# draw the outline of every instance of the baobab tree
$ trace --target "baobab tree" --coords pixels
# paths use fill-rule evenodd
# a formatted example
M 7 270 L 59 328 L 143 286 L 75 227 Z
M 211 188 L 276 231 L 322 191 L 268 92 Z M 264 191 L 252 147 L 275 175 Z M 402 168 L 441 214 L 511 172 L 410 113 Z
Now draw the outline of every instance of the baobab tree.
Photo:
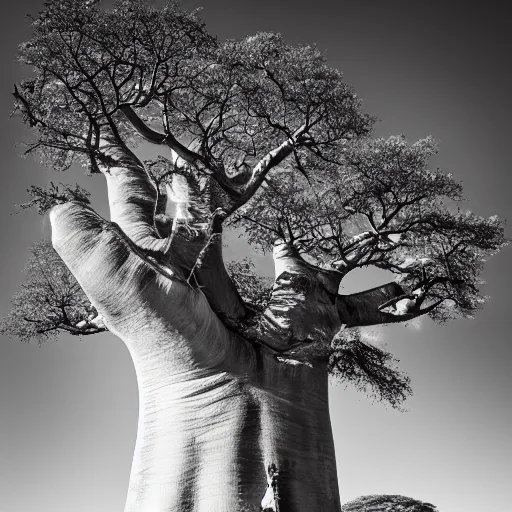
M 15 86 L 16 110 L 35 134 L 26 151 L 61 172 L 77 164 L 104 177 L 108 189 L 110 221 L 103 219 L 90 208 L 86 191 L 68 186 L 32 187 L 30 205 L 50 214 L 53 246 L 66 268 L 45 244 L 39 246 L 34 281 L 46 299 L 29 307 L 19 299 L 3 330 L 29 338 L 63 330 L 84 336 L 107 329 L 125 342 L 134 362 L 139 388 L 139 425 L 125 511 L 232 511 L 250 507 L 286 511 L 341 511 L 327 396 L 328 373 L 338 375 L 398 407 L 409 392 L 409 380 L 394 368 L 393 356 L 362 341 L 357 327 L 409 321 L 423 314 L 441 322 L 457 316 L 470 316 L 483 302 L 478 278 L 484 259 L 505 245 L 502 222 L 494 217 L 487 219 L 457 209 L 463 190 L 450 174 L 427 166 L 437 147 L 430 137 L 411 144 L 402 137 L 370 139 L 373 118 L 363 112 L 361 100 L 314 46 L 288 46 L 278 34 L 260 33 L 241 40 L 219 41 L 210 35 L 196 13 L 183 12 L 174 2 L 159 10 L 136 0 L 122 0 L 106 11 L 96 2 L 52 0 L 33 21 L 33 38 L 20 47 L 21 61 L 32 69 L 32 76 Z M 237 227 L 250 243 L 273 254 L 276 276 L 268 288 L 245 261 L 226 266 L 222 256 L 222 231 L 227 226 Z M 372 266 L 389 271 L 391 283 L 352 295 L 339 294 L 340 283 L 351 270 Z M 136 147 L 144 142 L 158 146 L 162 156 L 143 162 Z M 66 275 L 67 286 L 54 286 L 53 277 Z

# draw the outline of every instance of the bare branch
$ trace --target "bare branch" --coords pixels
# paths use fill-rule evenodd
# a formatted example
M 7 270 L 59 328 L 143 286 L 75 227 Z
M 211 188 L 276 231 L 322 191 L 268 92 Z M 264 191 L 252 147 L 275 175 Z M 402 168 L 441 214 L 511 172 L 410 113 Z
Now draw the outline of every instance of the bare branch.
M 243 187 L 241 196 L 237 203 L 237 206 L 244 204 L 252 197 L 262 184 L 268 172 L 277 166 L 287 157 L 292 154 L 296 145 L 301 139 L 307 130 L 307 126 L 303 125 L 293 133 L 294 134 L 279 146 L 268 153 L 258 163 L 253 169 L 251 177 L 248 183 Z

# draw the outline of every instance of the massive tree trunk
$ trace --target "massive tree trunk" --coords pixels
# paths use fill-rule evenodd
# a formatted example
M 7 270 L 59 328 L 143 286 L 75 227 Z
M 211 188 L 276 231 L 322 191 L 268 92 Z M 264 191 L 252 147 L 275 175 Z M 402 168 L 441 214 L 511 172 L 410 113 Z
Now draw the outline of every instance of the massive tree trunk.
M 175 374 L 172 369 L 173 351 L 173 335 L 169 332 L 169 339 L 162 345 L 150 340 L 127 340 L 135 363 L 140 393 L 140 419 L 125 512 L 154 511 L 209 511 L 230 512 L 242 510 L 259 510 L 268 486 L 268 468 L 274 463 L 279 471 L 276 479 L 279 511 L 340 511 L 333 442 L 327 400 L 327 375 L 325 364 L 316 369 L 303 365 L 294 366 L 280 363 L 267 355 L 261 355 L 250 373 L 236 376 L 226 371 L 197 367 Z M 204 340 L 207 344 L 209 333 L 205 332 Z
M 368 324 L 385 321 L 378 305 L 403 292 L 396 284 L 346 298 L 337 294 L 342 274 L 308 264 L 293 247 L 278 239 L 274 248 L 275 282 L 266 309 L 258 311 L 245 304 L 225 269 L 222 257 L 222 214 L 230 204 L 213 179 L 196 197 L 188 187 L 186 171 L 177 172 L 167 188 L 174 197 L 174 207 L 161 200 L 161 190 L 149 178 L 142 164 L 120 140 L 106 136 L 102 148 L 111 163 L 104 171 L 109 191 L 111 221 L 103 220 L 85 203 L 71 202 L 54 207 L 51 213 L 53 245 L 91 300 L 110 331 L 125 342 L 133 358 L 139 386 L 139 426 L 125 512 L 232 512 L 243 509 L 282 512 L 336 512 L 340 510 L 335 458 L 328 406 L 328 363 L 330 343 L 342 325 Z
M 276 250 L 276 263 L 282 278 L 275 286 L 278 297 L 264 315 L 278 320 L 266 326 L 259 342 L 243 336 L 244 326 L 252 321 L 248 315 L 237 318 L 238 332 L 221 321 L 225 304 L 233 312 L 236 295 L 218 271 L 211 300 L 200 287 L 189 286 L 177 265 L 167 267 L 138 248 L 117 225 L 103 220 L 87 207 L 76 202 L 55 207 L 51 215 L 54 245 L 102 316 L 109 330 L 124 341 L 132 356 L 138 378 L 140 407 L 138 432 L 125 512 L 215 511 L 260 510 L 262 499 L 267 510 L 303 512 L 340 510 L 334 450 L 328 407 L 327 360 L 325 355 L 306 359 L 291 349 L 308 335 L 318 314 L 313 307 L 310 317 L 296 313 L 307 302 L 322 295 L 310 272 L 300 280 L 301 292 L 294 301 L 293 284 L 304 269 L 280 249 Z M 283 316 L 283 283 L 292 283 L 287 295 L 288 307 L 296 311 L 284 329 L 279 327 Z M 205 257 L 205 273 L 197 272 L 198 281 L 211 279 L 214 263 Z M 268 474 L 273 464 L 277 469 L 277 475 Z M 218 255 L 220 246 L 212 246 L 213 255 Z M 303 292 L 307 280 L 309 292 Z

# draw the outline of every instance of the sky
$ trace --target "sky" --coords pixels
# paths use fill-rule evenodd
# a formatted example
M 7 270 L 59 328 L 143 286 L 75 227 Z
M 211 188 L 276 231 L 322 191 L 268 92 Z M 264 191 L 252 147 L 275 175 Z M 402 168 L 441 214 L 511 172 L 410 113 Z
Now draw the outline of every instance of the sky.
M 448 2 L 356 1 L 184 0 L 183 5 L 190 9 L 203 6 L 203 16 L 212 32 L 223 38 L 236 38 L 260 31 L 279 31 L 289 43 L 316 43 L 364 101 L 365 110 L 379 118 L 374 135 L 404 134 L 410 142 L 431 134 L 440 142 L 440 151 L 431 165 L 451 171 L 464 185 L 468 208 L 481 215 L 511 218 L 510 128 L 512 83 L 509 58 L 512 37 L 509 27 L 510 11 L 499 2 L 467 4 L 462 8 Z M 414 395 L 406 403 L 407 412 L 401 413 L 374 403 L 344 385 L 332 383 L 330 401 L 342 502 L 367 494 L 401 494 L 433 503 L 443 512 L 481 512 L 509 509 L 512 474 L 512 390 L 510 316 L 511 246 L 486 263 L 484 292 L 491 299 L 471 320 L 459 320 L 440 326 L 427 319 L 405 326 L 385 327 L 372 334 L 401 360 L 400 367 L 410 374 Z M 90 512 L 123 512 L 135 436 L 137 417 L 137 391 L 134 368 L 123 342 L 108 333 L 79 339 L 63 336 L 40 347 L 4 337 L 0 341 L 0 512 Z M 61 176 L 30 159 L 23 159 L 15 145 L 29 136 L 18 120 L 10 120 L 13 85 L 23 74 L 15 59 L 17 45 L 30 36 L 27 13 L 35 14 L 43 2 L 36 0 L 2 1 L 0 16 L 0 122 L 2 154 L 0 208 L 1 316 L 8 312 L 10 299 L 22 281 L 29 244 L 49 235 L 48 220 L 28 211 L 14 216 L 15 204 L 28 200 L 25 191 L 30 184 L 77 181 L 93 192 L 93 204 L 100 214 L 108 216 L 102 177 Z M 382 283 L 387 277 L 378 272 L 361 272 L 348 276 L 343 292 L 350 293 Z M 249 250 L 232 235 L 227 257 L 236 258 Z M 263 272 L 269 268 L 268 257 L 254 256 Z

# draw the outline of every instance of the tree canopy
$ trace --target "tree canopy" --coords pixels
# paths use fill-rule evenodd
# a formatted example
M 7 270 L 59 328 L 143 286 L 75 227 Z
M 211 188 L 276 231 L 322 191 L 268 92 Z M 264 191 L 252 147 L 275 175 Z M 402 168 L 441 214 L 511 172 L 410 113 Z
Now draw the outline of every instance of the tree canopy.
M 342 506 L 342 512 L 385 512 L 389 511 L 400 512 L 437 512 L 437 508 L 434 505 L 400 495 L 369 495 L 367 496 L 362 496 Z
M 408 379 L 395 370 L 391 355 L 362 341 L 356 330 L 360 326 L 407 321 L 424 314 L 441 323 L 456 316 L 470 317 L 485 299 L 480 290 L 480 275 L 485 259 L 507 244 L 502 221 L 496 217 L 484 218 L 461 210 L 462 188 L 452 175 L 428 165 L 438 148 L 432 137 L 409 144 L 403 136 L 375 139 L 370 137 L 374 119 L 363 111 L 361 100 L 314 45 L 288 46 L 278 34 L 261 33 L 239 40 L 220 41 L 208 33 L 197 12 L 187 13 L 172 1 L 160 10 L 139 0 L 121 0 L 107 10 L 98 1 L 51 0 L 33 21 L 33 38 L 20 47 L 20 61 L 32 69 L 32 76 L 15 86 L 15 110 L 36 135 L 26 150 L 57 170 L 65 170 L 77 163 L 117 184 L 108 190 L 112 208 L 131 244 L 163 272 L 172 265 L 175 278 L 203 290 L 212 308 L 229 328 L 285 354 L 317 353 L 330 358 L 332 372 L 396 405 L 410 392 Z M 81 298 L 81 309 L 68 316 L 68 303 L 52 304 L 42 269 L 36 280 L 30 280 L 36 266 L 31 263 L 24 298 L 40 288 L 48 306 L 33 317 L 40 296 L 35 292 L 29 301 L 15 299 L 9 330 L 24 337 L 60 329 L 88 334 L 92 328 Z M 273 251 L 276 261 L 295 261 L 292 270 L 278 271 L 273 288 L 259 281 L 247 262 L 231 264 L 231 276 L 211 262 L 223 225 L 240 228 L 249 243 L 264 251 Z M 350 271 L 371 265 L 394 274 L 394 283 L 357 294 L 339 295 L 339 284 Z M 32 188 L 32 204 L 43 214 L 54 204 L 70 201 L 87 202 L 87 192 L 67 186 L 61 191 Z M 143 163 L 136 155 L 136 145 L 145 142 L 161 146 L 168 154 Z M 214 294 L 211 268 L 229 284 L 231 302 Z M 60 268 L 48 246 L 40 245 L 33 251 L 37 260 L 46 259 L 52 269 Z M 294 324 L 294 318 L 308 313 L 312 328 Z M 126 169 L 120 178 L 114 169 Z M 33 326 L 13 329 L 14 324 Z

